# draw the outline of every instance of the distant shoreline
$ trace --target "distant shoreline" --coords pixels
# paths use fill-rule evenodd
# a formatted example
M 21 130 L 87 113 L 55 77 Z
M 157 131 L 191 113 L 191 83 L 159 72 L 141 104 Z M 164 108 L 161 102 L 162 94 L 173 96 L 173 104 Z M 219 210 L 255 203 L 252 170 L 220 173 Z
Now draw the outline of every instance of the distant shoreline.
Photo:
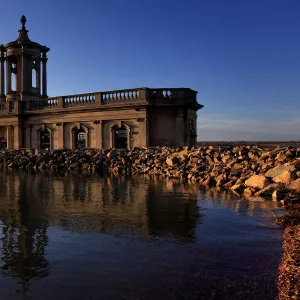
M 288 146 L 295 147 L 300 147 L 300 141 L 197 141 L 196 145 L 199 147 L 218 146 L 233 146 L 231 147 L 238 146 L 244 146 L 248 145 L 250 146 L 269 147 L 278 147 L 276 146 L 283 147 L 290 147 Z

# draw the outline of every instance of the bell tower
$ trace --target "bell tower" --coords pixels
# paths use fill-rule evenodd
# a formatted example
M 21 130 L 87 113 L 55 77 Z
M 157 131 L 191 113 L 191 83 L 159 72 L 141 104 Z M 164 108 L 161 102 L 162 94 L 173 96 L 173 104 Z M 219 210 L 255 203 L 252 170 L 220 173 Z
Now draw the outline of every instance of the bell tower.
M 47 98 L 47 52 L 51 49 L 30 40 L 28 36 L 28 31 L 25 26 L 27 20 L 24 14 L 21 18 L 21 28 L 17 40 L 0 46 L 0 102 L 11 101 L 22 101 L 35 100 L 41 98 Z M 5 71 L 6 68 L 6 75 L 4 75 Z

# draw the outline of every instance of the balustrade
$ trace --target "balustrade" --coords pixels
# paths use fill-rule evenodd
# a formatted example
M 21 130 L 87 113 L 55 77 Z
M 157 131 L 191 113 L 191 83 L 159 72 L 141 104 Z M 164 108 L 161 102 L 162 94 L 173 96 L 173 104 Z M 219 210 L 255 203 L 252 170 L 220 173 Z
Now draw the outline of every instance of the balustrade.
M 124 103 L 139 99 L 140 94 L 138 89 L 131 89 L 129 90 L 125 90 L 113 91 L 103 92 L 101 96 L 102 96 L 101 99 L 102 104 L 106 104 L 104 105 L 111 104 Z
M 176 92 L 175 90 L 167 89 L 151 89 L 150 92 L 150 98 L 155 99 L 170 99 L 174 98 L 175 95 L 173 95 L 177 93 Z
M 96 101 L 96 93 L 90 93 L 88 94 L 82 94 L 76 95 L 64 96 L 63 99 L 64 107 L 71 107 L 84 104 L 84 105 L 89 104 L 95 103 Z
M 30 101 L 30 109 L 31 111 L 36 110 L 41 110 L 49 108 L 57 107 L 58 105 L 58 99 L 55 97 L 51 98 L 49 98 L 38 100 L 34 100 Z
M 187 103 L 196 103 L 196 92 L 190 89 L 182 88 L 159 88 L 155 89 L 143 88 L 138 89 L 130 89 L 100 92 L 84 94 L 70 95 L 65 96 L 48 98 L 37 100 L 33 100 L 23 103 L 21 110 L 30 111 L 35 111 L 53 109 L 62 109 L 83 106 L 93 105 L 94 108 L 103 105 L 130 105 L 135 102 L 138 103 L 152 103 L 156 105 L 183 105 Z M 0 103 L 0 110 L 1 114 L 8 112 L 14 112 L 14 101 Z

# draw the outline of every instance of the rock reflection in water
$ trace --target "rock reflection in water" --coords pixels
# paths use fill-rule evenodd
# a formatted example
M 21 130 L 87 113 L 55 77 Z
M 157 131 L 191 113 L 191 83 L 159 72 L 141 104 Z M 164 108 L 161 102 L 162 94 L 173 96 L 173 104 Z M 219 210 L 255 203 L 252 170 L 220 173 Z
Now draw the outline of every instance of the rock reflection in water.
M 267 200 L 259 197 L 247 198 L 241 198 L 228 191 L 217 188 L 209 188 L 207 189 L 201 189 L 201 193 L 198 194 L 198 199 L 202 199 L 214 206 L 218 206 L 227 207 L 235 211 L 239 215 L 243 216 L 262 217 L 270 217 L 274 219 L 274 215 L 270 212 L 278 211 L 278 215 L 284 212 L 284 208 L 282 208 L 279 202 Z

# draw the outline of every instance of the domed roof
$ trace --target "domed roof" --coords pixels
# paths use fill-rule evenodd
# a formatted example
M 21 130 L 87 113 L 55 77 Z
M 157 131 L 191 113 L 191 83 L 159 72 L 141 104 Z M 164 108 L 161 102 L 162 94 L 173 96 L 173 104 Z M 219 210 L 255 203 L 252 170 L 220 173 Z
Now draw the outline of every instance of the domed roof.
M 19 35 L 17 39 L 17 40 L 10 42 L 4 45 L 5 48 L 13 48 L 11 47 L 19 48 L 23 45 L 25 45 L 30 48 L 34 47 L 35 48 L 39 48 L 44 51 L 48 52 L 51 49 L 38 43 L 31 41 L 28 36 L 28 32 L 30 32 L 26 29 L 25 25 L 27 21 L 25 16 L 23 15 L 20 20 L 22 25 L 22 27 L 19 31 Z

